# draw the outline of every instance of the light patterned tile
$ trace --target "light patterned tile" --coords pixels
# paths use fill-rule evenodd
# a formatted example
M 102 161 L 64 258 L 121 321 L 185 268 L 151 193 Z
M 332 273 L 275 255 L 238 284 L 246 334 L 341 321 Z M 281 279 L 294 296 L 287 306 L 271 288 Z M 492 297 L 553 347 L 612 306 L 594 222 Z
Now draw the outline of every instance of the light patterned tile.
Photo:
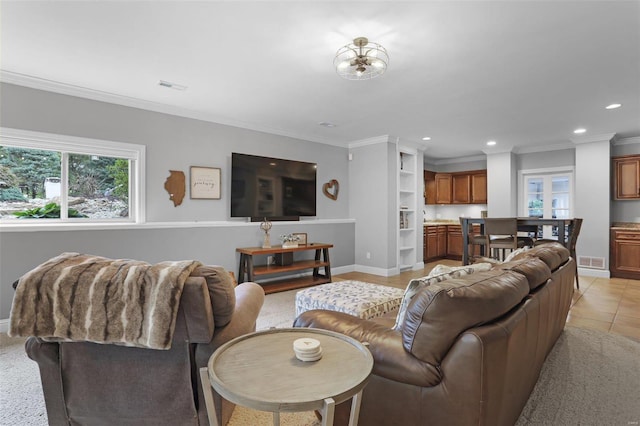
M 615 313 L 605 312 L 597 310 L 584 307 L 578 307 L 574 306 L 571 310 L 571 315 L 577 317 L 607 322 L 612 323 L 616 314 Z
M 640 339 L 640 318 L 636 318 L 622 315 L 616 315 L 611 330 L 612 333 Z
M 573 326 L 581 328 L 593 329 L 608 332 L 612 324 L 609 322 L 590 319 L 569 315 L 567 320 L 567 324 Z
M 583 308 L 587 310 L 593 310 L 616 314 L 618 308 L 619 302 L 607 302 L 596 299 L 587 299 L 585 295 L 579 299 L 573 306 L 577 308 Z

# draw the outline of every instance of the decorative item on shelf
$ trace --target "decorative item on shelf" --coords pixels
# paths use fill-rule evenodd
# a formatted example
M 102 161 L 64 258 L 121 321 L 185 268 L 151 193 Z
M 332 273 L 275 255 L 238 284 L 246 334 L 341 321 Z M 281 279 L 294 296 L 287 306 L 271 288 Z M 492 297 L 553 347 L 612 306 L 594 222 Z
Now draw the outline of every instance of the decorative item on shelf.
M 219 168 L 202 167 L 192 166 L 190 169 L 190 199 L 221 199 L 221 169 Z
M 292 235 L 297 238 L 298 245 L 307 245 L 307 234 L 305 233 L 293 233 Z
M 264 240 L 263 243 L 262 248 L 269 248 L 271 247 L 270 238 L 269 232 L 272 227 L 272 223 L 266 219 L 266 216 L 263 221 L 260 225 L 260 229 L 265 232 Z
M 169 199 L 174 202 L 174 207 L 180 206 L 185 196 L 186 190 L 186 180 L 184 172 L 174 170 L 170 170 L 170 176 L 166 180 L 164 184 L 164 188 L 169 194 Z
M 365 37 L 354 38 L 353 43 L 344 46 L 338 50 L 334 59 L 334 65 L 338 74 L 342 77 L 349 80 L 365 80 L 372 79 L 381 75 L 385 72 L 389 61 L 389 57 L 385 48 L 379 44 L 371 42 Z
M 322 190 L 324 195 L 329 198 L 333 200 L 337 200 L 339 191 L 339 182 L 335 179 L 333 179 L 328 182 L 323 184 L 323 186 Z
M 297 234 L 285 234 L 280 236 L 280 238 L 282 242 L 282 247 L 285 248 L 293 248 L 298 247 L 298 239 Z

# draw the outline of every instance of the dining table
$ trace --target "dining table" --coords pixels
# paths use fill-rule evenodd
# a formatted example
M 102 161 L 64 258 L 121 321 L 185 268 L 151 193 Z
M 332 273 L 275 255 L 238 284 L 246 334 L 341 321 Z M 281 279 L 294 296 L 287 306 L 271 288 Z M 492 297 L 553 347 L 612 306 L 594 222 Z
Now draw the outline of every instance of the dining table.
M 543 218 L 531 217 L 516 217 L 519 231 L 527 232 L 533 227 L 546 226 L 557 226 L 558 242 L 568 248 L 569 240 L 566 232 L 572 225 L 574 219 Z M 462 236 L 463 242 L 462 249 L 462 265 L 468 265 L 470 260 L 469 251 L 469 230 L 471 225 L 480 225 L 481 234 L 484 234 L 484 224 L 485 218 L 460 217 L 460 221 L 462 230 Z

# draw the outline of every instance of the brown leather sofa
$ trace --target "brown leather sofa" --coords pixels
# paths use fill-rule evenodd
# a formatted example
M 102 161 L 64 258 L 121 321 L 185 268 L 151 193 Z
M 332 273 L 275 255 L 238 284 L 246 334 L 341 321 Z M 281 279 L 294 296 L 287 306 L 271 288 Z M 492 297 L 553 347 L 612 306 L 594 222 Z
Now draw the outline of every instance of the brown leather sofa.
M 572 297 L 575 274 L 575 265 L 567 250 L 558 243 L 536 247 L 518 256 L 511 262 L 495 266 L 492 270 L 432 284 L 420 290 L 408 306 L 404 322 L 395 331 L 393 315 L 366 321 L 343 313 L 319 310 L 302 313 L 295 321 L 294 326 L 328 329 L 342 333 L 368 343 L 375 361 L 372 377 L 364 390 L 359 425 L 513 425 L 517 420 L 537 380 L 544 361 L 564 327 Z M 336 409 L 336 424 L 347 424 L 350 404 L 342 403 Z
M 26 350 L 29 357 L 38 363 L 43 387 L 49 425 L 172 425 L 209 425 L 198 369 L 206 366 L 210 356 L 219 346 L 236 337 L 254 331 L 257 317 L 264 301 L 264 290 L 256 283 L 243 283 L 234 287 L 233 279 L 221 268 L 205 267 L 203 275 L 187 277 L 180 301 L 172 343 L 170 350 L 160 350 L 85 342 L 46 342 L 40 338 L 30 337 L 26 343 Z M 215 400 L 219 424 L 226 424 L 235 406 L 215 395 Z

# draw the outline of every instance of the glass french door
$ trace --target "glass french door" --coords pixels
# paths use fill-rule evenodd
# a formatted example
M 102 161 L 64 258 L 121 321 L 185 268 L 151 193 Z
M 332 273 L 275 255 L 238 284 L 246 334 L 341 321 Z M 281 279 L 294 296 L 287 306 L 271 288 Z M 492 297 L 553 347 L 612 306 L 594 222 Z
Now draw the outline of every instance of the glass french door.
M 567 219 L 571 218 L 573 193 L 573 177 L 572 173 L 562 173 L 560 174 L 553 174 L 531 175 L 525 176 L 525 214 L 529 217 Z M 557 227 L 553 226 L 543 226 L 541 231 L 538 232 L 537 238 L 557 239 Z

